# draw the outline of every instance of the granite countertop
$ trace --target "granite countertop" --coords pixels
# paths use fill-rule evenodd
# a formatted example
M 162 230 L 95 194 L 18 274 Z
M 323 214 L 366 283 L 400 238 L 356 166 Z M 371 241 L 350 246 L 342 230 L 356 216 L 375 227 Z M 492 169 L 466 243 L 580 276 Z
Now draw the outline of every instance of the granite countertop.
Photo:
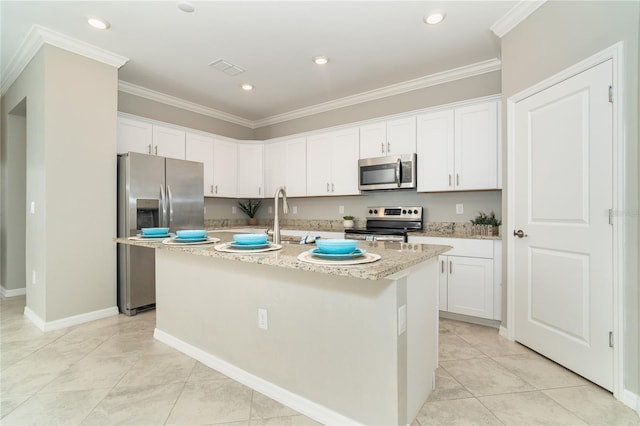
M 131 240 L 124 238 L 117 238 L 115 242 L 164 250 L 176 251 L 198 255 L 243 262 L 262 264 L 286 268 L 373 280 L 382 279 L 448 251 L 452 247 L 448 246 L 374 241 L 376 242 L 359 241 L 358 247 L 372 253 L 381 255 L 381 259 L 375 262 L 359 265 L 320 265 L 301 262 L 296 257 L 301 253 L 316 247 L 312 244 L 303 245 L 290 243 L 282 244 L 282 250 L 258 253 L 227 253 L 219 252 L 214 249 L 215 245 L 225 242 L 233 241 L 233 233 L 227 232 L 208 232 L 209 236 L 221 239 L 220 243 L 198 246 L 172 246 L 163 244 L 159 242 Z

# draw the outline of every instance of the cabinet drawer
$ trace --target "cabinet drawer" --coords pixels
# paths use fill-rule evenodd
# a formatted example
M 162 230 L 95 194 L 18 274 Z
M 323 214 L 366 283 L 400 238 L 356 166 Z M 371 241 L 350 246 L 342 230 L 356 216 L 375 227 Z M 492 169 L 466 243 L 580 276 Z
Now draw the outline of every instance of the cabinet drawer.
M 473 239 L 453 238 L 429 237 L 409 237 L 409 242 L 412 243 L 446 245 L 453 247 L 443 255 L 452 256 L 460 256 L 493 259 L 494 255 L 494 240 L 489 240 Z

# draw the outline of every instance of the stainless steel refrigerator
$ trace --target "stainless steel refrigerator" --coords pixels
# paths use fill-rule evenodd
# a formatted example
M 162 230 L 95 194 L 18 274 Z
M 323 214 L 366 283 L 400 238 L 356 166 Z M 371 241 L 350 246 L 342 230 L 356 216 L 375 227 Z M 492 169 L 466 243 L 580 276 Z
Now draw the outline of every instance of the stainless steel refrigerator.
M 118 156 L 118 237 L 136 236 L 144 227 L 169 227 L 171 232 L 182 229 L 204 229 L 203 163 L 201 163 L 130 152 Z M 138 311 L 155 308 L 155 249 L 118 244 L 118 305 L 121 312 L 128 315 L 135 315 Z

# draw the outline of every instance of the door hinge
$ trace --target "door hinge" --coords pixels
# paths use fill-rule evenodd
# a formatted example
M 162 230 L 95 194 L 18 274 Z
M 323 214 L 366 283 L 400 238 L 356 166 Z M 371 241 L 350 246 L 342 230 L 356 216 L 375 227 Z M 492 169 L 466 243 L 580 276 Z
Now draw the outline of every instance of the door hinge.
M 613 337 L 613 333 L 611 330 L 609 333 L 609 347 L 613 348 L 614 346 Z
M 612 225 L 613 225 L 613 209 L 609 209 L 608 213 L 609 219 L 609 224 Z
M 609 87 L 609 102 L 612 103 L 613 103 L 613 87 L 611 84 Z

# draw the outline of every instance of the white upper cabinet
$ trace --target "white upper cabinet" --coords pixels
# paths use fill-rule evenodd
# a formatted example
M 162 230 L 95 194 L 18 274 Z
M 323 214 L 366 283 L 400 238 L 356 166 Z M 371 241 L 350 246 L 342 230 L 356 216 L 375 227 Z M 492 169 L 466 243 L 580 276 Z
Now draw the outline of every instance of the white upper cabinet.
M 153 150 L 153 127 L 151 123 L 133 119 L 126 117 L 118 116 L 118 129 L 117 152 L 119 154 L 130 152 L 134 152 L 148 154 L 152 154 Z
M 286 188 L 287 196 L 292 197 L 301 197 L 306 196 L 306 137 L 301 137 L 288 140 L 267 144 L 265 146 L 265 154 L 264 158 L 265 172 L 265 196 L 269 197 L 273 195 L 278 187 L 282 186 Z
M 118 116 L 118 130 L 117 153 L 133 152 L 179 159 L 185 159 L 185 131 L 175 128 L 156 125 L 146 121 L 133 119 L 128 117 Z
M 416 152 L 416 117 L 408 117 L 374 123 L 360 127 L 360 158 L 369 158 L 385 156 L 409 154 Z
M 264 175 L 263 171 L 264 157 L 264 148 L 262 143 L 241 143 L 237 145 L 237 158 L 238 162 L 237 173 L 237 196 L 244 198 L 260 198 L 264 197 Z
M 498 102 L 492 102 L 483 104 L 455 109 L 455 153 L 456 189 L 461 190 L 488 189 L 498 189 L 498 123 L 497 118 Z
M 153 125 L 153 154 L 160 156 L 178 159 L 185 159 L 185 142 L 186 132 L 183 130 L 155 125 Z
M 233 198 L 237 197 L 237 146 L 236 142 L 223 140 L 214 139 L 213 164 L 214 177 L 213 181 L 214 189 L 214 196 L 219 197 Z
M 494 101 L 465 107 L 419 115 L 417 119 L 418 185 L 418 191 L 424 192 L 499 189 L 498 170 L 499 145 L 497 112 L 498 102 Z
M 307 137 L 307 196 L 359 195 L 358 182 L 359 128 L 350 128 L 342 130 L 324 133 Z
M 199 162 L 203 163 L 204 175 L 204 196 L 214 196 L 214 174 L 213 170 L 214 146 L 214 141 L 212 137 L 204 135 L 191 133 L 186 133 L 186 160 Z

